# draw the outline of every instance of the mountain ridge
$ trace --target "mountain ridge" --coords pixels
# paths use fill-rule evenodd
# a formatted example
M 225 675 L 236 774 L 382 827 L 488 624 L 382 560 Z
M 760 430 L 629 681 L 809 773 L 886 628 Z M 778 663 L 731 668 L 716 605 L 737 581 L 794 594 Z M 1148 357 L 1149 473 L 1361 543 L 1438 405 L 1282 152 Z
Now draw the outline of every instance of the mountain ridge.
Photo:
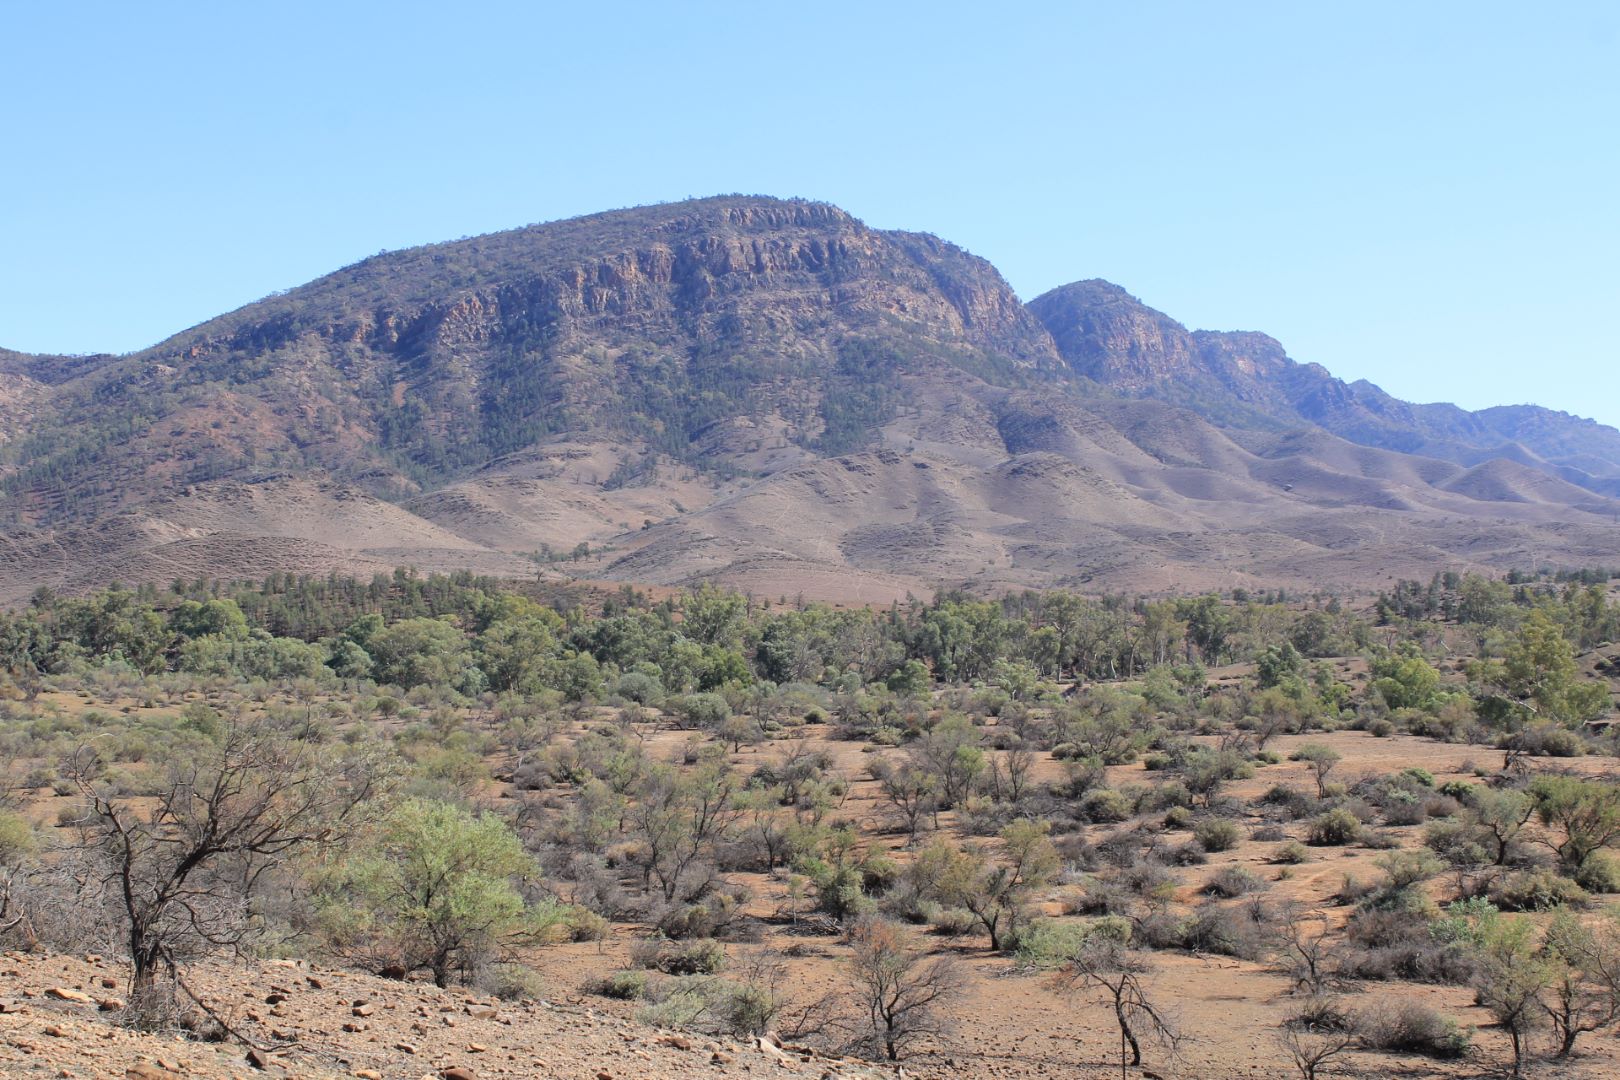
M 1259 332 L 1193 331 L 1100 278 L 1070 284 L 1023 304 L 992 264 L 930 234 L 873 229 L 830 204 L 755 196 L 720 196 L 600 214 L 374 256 L 122 356 L 55 358 L 0 351 L 0 512 L 15 571 L 0 576 L 0 593 L 185 571 L 225 575 L 282 558 L 319 570 L 397 564 L 530 574 L 534 550 L 613 546 L 580 572 L 681 582 L 708 577 L 790 592 L 795 578 L 890 595 L 968 583 L 992 589 L 1048 583 L 1313 580 L 1319 523 L 1354 506 L 1392 517 L 1330 527 L 1361 535 L 1367 563 L 1340 576 L 1367 581 L 1379 546 L 1485 566 L 1526 557 L 1585 560 L 1606 548 L 1620 484 L 1620 431 L 1527 405 L 1476 412 L 1407 403 L 1289 357 L 1280 342 Z M 1430 519 L 1494 521 L 1489 541 L 1455 553 L 1434 544 Z M 1499 459 L 1527 472 L 1493 467 L 1466 481 L 1463 473 Z

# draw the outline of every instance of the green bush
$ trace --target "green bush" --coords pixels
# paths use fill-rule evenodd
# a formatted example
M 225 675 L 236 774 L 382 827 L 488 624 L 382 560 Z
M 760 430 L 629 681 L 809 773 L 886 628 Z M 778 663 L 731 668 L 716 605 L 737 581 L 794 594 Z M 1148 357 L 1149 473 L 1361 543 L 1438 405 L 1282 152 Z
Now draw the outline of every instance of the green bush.
M 1038 919 L 1031 922 L 1019 932 L 1014 951 L 1019 966 L 1048 970 L 1060 967 L 1079 952 L 1086 943 L 1094 938 L 1127 944 L 1131 936 L 1131 922 L 1122 916 L 1105 916 L 1089 920 L 1062 921 L 1053 919 Z
M 1491 884 L 1488 895 L 1491 902 L 1500 910 L 1520 912 L 1547 910 L 1564 906 L 1583 906 L 1591 900 L 1585 890 L 1574 881 L 1545 870 L 1529 870 L 1510 873 L 1497 879 Z
M 1295 865 L 1309 861 L 1311 857 L 1308 848 L 1297 840 L 1291 840 L 1281 846 L 1273 856 L 1273 862 Z
M 1598 851 L 1589 855 L 1578 871 L 1575 878 L 1578 885 L 1591 892 L 1609 894 L 1620 893 L 1620 861 L 1605 852 Z
M 1194 838 L 1205 851 L 1213 853 L 1230 851 L 1240 843 L 1242 835 L 1240 828 L 1235 822 L 1222 818 L 1209 818 L 1198 823 L 1194 830 Z
M 604 996 L 621 1000 L 639 1000 L 646 997 L 649 989 L 649 976 L 645 970 L 621 970 L 607 975 L 596 987 L 597 992 Z
M 537 971 L 524 965 L 515 963 L 499 963 L 492 966 L 483 973 L 479 981 L 480 988 L 503 1000 L 512 1001 L 536 1000 L 543 996 L 545 982 Z
M 1351 811 L 1341 808 L 1335 808 L 1320 815 L 1310 822 L 1307 840 L 1313 846 L 1339 846 L 1353 843 L 1361 836 L 1362 824 Z
M 1083 816 L 1089 821 L 1095 823 L 1115 823 L 1127 820 L 1131 816 L 1134 809 L 1134 802 L 1120 791 L 1110 788 L 1100 788 L 1088 792 L 1082 801 L 1080 809 Z
M 1434 775 L 1428 770 L 1417 766 L 1411 766 L 1403 770 L 1399 775 L 1410 780 L 1419 786 L 1427 788 L 1435 788 L 1435 782 Z

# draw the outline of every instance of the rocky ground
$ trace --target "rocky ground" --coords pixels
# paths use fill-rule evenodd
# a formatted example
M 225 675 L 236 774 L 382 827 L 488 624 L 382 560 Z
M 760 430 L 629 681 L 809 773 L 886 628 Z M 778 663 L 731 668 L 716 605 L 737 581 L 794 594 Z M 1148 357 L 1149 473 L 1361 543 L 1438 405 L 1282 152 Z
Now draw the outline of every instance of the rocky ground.
M 786 1080 L 877 1080 L 880 1070 L 766 1040 L 743 1042 L 662 1031 L 585 1008 L 538 1002 L 511 1003 L 462 992 L 285 962 L 258 966 L 213 965 L 188 972 L 186 981 L 230 1023 L 258 1043 L 252 1050 L 236 1042 L 199 1042 L 175 1033 L 137 1032 L 119 1024 L 123 972 L 103 959 L 12 953 L 0 961 L 0 1074 L 7 1077 L 124 1078 L 135 1080 L 219 1080 L 250 1077 L 481 1080 L 498 1077 L 612 1080 L 745 1076 Z

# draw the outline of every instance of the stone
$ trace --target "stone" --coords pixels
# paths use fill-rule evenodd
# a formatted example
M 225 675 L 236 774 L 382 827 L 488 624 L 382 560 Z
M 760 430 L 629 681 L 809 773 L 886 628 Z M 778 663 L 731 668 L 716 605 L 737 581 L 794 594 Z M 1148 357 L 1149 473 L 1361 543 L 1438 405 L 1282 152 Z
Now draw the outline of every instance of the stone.
M 94 1004 L 95 1000 L 91 995 L 75 989 L 56 987 L 51 987 L 44 992 L 45 996 L 69 1002 L 81 1004 Z
M 181 1074 L 168 1069 L 155 1065 L 140 1063 L 127 1068 L 125 1072 L 125 1080 L 180 1080 Z

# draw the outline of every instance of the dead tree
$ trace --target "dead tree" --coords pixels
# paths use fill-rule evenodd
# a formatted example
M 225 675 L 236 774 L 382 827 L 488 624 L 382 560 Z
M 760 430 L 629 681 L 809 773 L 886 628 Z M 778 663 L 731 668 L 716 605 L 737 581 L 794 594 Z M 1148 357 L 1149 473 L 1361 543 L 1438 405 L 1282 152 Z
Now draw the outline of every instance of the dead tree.
M 254 932 L 253 903 L 260 880 L 297 850 L 333 842 L 349 830 L 374 800 L 383 774 L 372 757 L 343 756 L 286 723 L 233 719 L 214 744 L 192 764 L 174 766 L 149 809 L 95 782 L 92 751 L 84 747 L 75 755 L 73 773 L 88 809 L 78 824 L 81 846 L 100 861 L 100 884 L 122 928 L 131 966 L 129 1001 L 137 1008 L 159 1003 L 157 975 L 166 970 L 177 986 L 179 963 L 216 949 L 240 950 Z
M 1071 991 L 1102 990 L 1113 1011 L 1120 1034 L 1121 1075 L 1125 1077 L 1128 1066 L 1141 1066 L 1141 1037 L 1146 1036 L 1162 1046 L 1172 1058 L 1178 1056 L 1182 1037 L 1173 1019 L 1151 1000 L 1143 979 L 1153 969 L 1148 960 L 1117 941 L 1094 938 L 1081 947 L 1058 973 L 1059 986 Z
M 847 971 L 865 1022 L 864 1040 L 889 1061 L 900 1061 L 914 1040 L 942 1033 L 941 1007 L 960 991 L 961 981 L 957 967 L 949 957 L 928 960 L 900 926 L 887 920 L 869 919 L 857 924 L 850 934 L 853 951 Z
M 1318 1080 L 1324 1067 L 1332 1060 L 1355 1046 L 1357 1037 L 1351 1032 L 1342 1030 L 1321 1030 L 1289 1026 L 1284 1028 L 1277 1039 L 1289 1055 L 1302 1080 Z

